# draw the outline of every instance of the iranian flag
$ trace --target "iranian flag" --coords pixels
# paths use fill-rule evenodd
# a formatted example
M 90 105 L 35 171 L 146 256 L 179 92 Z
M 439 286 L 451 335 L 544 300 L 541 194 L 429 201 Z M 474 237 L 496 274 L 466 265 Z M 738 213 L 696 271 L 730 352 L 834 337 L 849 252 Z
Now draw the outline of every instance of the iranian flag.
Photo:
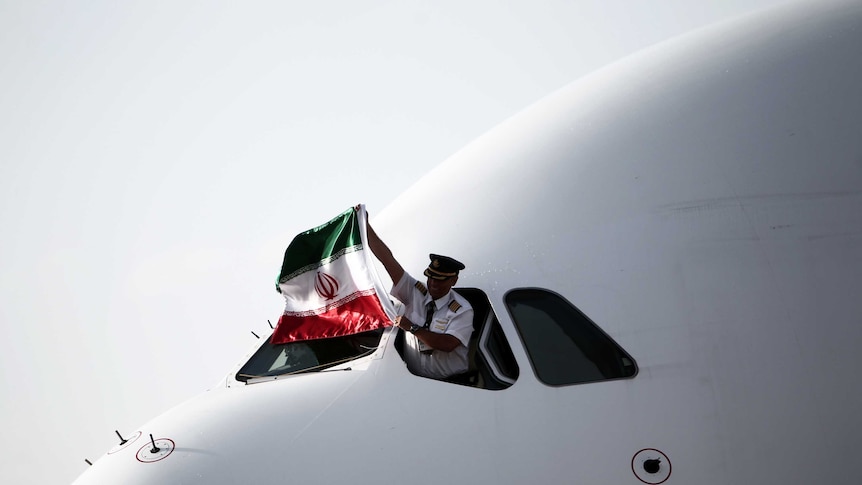
M 325 224 L 297 235 L 286 249 L 283 264 L 276 286 L 286 301 L 285 309 L 271 337 L 272 344 L 349 335 L 391 325 L 395 312 L 372 263 L 370 249 L 367 249 L 366 221 L 367 215 L 363 204 L 357 210 L 351 208 Z

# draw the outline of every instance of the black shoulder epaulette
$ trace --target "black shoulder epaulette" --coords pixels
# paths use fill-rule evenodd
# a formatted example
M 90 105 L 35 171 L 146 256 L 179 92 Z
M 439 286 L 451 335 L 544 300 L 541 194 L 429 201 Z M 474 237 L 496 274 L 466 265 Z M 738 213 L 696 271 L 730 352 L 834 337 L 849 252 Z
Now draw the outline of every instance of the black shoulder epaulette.
M 424 284 L 418 281 L 417 281 L 415 285 L 416 288 L 424 295 L 428 294 L 427 293 L 427 289 Z
M 456 312 L 462 307 L 462 305 L 456 301 L 452 301 L 448 306 L 451 311 Z

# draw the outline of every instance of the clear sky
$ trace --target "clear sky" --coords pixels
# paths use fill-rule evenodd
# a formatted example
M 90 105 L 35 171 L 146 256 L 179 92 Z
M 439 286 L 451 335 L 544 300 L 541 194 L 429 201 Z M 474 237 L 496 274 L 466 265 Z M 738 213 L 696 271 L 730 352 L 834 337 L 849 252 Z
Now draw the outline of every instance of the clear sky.
M 251 332 L 265 333 L 284 307 L 273 285 L 286 244 L 296 233 L 319 224 L 356 203 L 365 202 L 372 216 L 425 173 L 471 140 L 543 96 L 592 71 L 647 46 L 704 25 L 785 0 L 684 0 L 376 1 L 47 1 L 0 0 L 0 358 L 2 369 L 0 412 L 0 484 L 69 483 L 118 441 L 114 429 L 129 435 L 152 417 L 216 384 L 257 342 Z

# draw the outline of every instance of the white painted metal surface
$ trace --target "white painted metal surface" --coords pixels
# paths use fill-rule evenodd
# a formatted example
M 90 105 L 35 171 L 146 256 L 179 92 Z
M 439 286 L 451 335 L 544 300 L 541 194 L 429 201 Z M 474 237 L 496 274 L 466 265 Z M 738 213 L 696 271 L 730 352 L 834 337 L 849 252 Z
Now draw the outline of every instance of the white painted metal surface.
M 404 265 L 418 275 L 431 251 L 454 255 L 468 265 L 459 282 L 486 291 L 520 366 L 520 376 L 508 390 L 486 391 L 409 375 L 388 333 L 376 355 L 331 371 L 242 385 L 232 379 L 142 426 L 136 444 L 102 457 L 74 483 L 589 483 L 638 484 L 656 475 L 673 484 L 858 483 L 856 457 L 862 449 L 862 394 L 857 359 L 862 342 L 862 5 L 859 1 L 815 2 L 779 9 L 697 32 L 633 56 L 563 89 L 490 132 L 439 166 L 377 217 L 374 225 Z M 502 300 L 508 290 L 521 287 L 548 288 L 574 303 L 637 360 L 640 374 L 631 379 L 550 388 L 537 380 Z M 149 433 L 176 444 L 170 455 L 152 464 L 135 460 Z M 644 450 L 657 449 L 672 465 L 672 473 L 643 474 Z M 425 235 L 417 211 L 452 228 L 448 234 Z

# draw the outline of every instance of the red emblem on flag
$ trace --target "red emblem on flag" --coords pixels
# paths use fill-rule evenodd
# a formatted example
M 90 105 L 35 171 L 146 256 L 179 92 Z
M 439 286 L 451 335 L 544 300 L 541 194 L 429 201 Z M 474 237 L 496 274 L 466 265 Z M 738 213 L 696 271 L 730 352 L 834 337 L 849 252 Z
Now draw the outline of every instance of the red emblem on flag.
M 332 276 L 318 271 L 314 286 L 316 291 L 321 298 L 328 300 L 336 297 L 339 289 L 339 282 Z

